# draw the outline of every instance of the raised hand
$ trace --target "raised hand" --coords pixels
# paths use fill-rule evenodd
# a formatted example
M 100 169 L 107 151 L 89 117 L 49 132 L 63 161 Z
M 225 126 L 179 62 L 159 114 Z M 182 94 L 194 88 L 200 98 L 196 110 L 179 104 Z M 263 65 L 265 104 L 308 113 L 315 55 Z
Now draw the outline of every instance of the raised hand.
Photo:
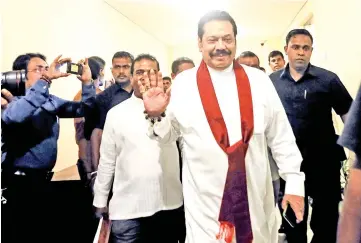
M 60 56 L 56 57 L 49 67 L 49 69 L 48 70 L 44 72 L 43 76 L 44 76 L 50 81 L 57 78 L 66 77 L 70 75 L 71 74 L 66 73 L 62 73 L 59 69 L 59 67 L 67 62 L 71 62 L 71 59 L 69 58 L 65 58 L 61 59 L 61 56 L 63 55 L 58 55 Z
M 145 110 L 150 117 L 160 117 L 161 115 L 166 109 L 169 103 L 170 97 L 170 88 L 164 93 L 163 81 L 161 72 L 155 73 L 154 70 L 151 70 L 149 76 L 147 72 L 144 72 L 142 80 L 138 80 L 139 91 L 142 94 Z
M 90 83 L 92 79 L 92 75 L 91 70 L 88 64 L 88 58 L 85 58 L 85 60 L 81 60 L 77 63 L 82 66 L 82 73 L 81 75 L 77 75 L 77 78 L 84 84 L 88 84 Z

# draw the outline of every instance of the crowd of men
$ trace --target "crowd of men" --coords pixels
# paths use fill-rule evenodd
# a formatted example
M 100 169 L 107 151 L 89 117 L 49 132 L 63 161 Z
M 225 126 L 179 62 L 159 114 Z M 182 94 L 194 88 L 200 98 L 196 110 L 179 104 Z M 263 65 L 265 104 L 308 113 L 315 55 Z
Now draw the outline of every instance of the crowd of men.
M 25 96 L 13 97 L 9 91 L 2 89 L 2 176 L 6 189 L 8 238 L 3 242 L 49 242 L 49 236 L 38 230 L 40 226 L 32 223 L 34 218 L 42 218 L 46 229 L 47 186 L 50 182 L 57 155 L 57 141 L 59 134 L 59 118 L 74 118 L 75 136 L 78 147 L 78 171 L 85 188 L 92 194 L 96 216 L 111 220 L 111 233 L 109 242 L 123 243 L 154 242 L 196 242 L 277 243 L 279 233 L 285 233 L 289 243 L 307 243 L 307 225 L 310 205 L 312 209 L 310 228 L 313 232 L 312 243 L 360 242 L 360 165 L 353 170 L 347 193 L 339 229 L 339 204 L 341 200 L 340 168 L 346 157 L 343 145 L 356 154 L 356 164 L 361 164 L 360 92 L 354 101 L 336 74 L 311 64 L 313 37 L 306 29 L 291 29 L 286 38 L 284 52 L 288 58 L 287 64 L 282 52 L 278 50 L 270 52 L 268 60 L 272 72 L 268 77 L 256 53 L 245 51 L 235 58 L 237 29 L 236 23 L 228 13 L 223 11 L 211 11 L 201 18 L 198 27 L 198 45 L 203 59 L 198 66 L 189 58 L 183 57 L 174 61 L 171 68 L 171 77 L 163 77 L 156 57 L 150 54 L 141 54 L 134 58 L 129 52 L 121 51 L 114 54 L 111 65 L 113 80 L 106 82 L 104 78 L 105 61 L 96 55 L 79 61 L 83 71 L 78 77 L 83 86 L 71 102 L 49 94 L 49 86 L 54 81 L 70 74 L 60 72 L 59 67 L 70 59 L 58 57 L 49 65 L 44 54 L 30 53 L 18 56 L 13 63 L 13 70 L 26 70 L 26 92 Z M 333 126 L 332 108 L 346 124 L 344 133 L 340 139 Z M 296 222 L 282 216 L 282 225 L 277 224 L 275 211 L 282 215 L 289 206 Z M 95 229 L 88 238 L 94 238 Z

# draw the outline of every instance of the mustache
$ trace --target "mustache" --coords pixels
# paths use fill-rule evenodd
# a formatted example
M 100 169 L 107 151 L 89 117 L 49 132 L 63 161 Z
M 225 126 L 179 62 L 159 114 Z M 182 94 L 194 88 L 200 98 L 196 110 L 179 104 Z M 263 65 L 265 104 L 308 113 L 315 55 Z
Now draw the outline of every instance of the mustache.
M 212 57 L 223 55 L 231 55 L 231 51 L 227 50 L 216 50 L 215 52 L 211 52 L 210 55 Z

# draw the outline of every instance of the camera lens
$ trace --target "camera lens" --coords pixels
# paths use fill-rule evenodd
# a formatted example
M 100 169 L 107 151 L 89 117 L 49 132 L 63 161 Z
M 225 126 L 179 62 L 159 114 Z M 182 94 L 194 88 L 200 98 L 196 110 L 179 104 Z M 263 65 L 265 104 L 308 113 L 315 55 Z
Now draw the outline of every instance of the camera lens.
M 25 70 L 19 70 L 15 71 L 10 71 L 2 73 L 1 78 L 1 83 L 2 89 L 6 89 L 12 94 L 15 96 L 20 96 L 25 95 L 25 88 L 26 74 Z

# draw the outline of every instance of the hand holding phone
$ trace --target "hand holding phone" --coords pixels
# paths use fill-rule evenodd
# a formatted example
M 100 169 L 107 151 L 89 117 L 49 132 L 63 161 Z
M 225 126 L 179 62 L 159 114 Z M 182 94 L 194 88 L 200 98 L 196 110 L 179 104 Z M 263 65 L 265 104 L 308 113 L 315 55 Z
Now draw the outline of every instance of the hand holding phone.
M 88 64 L 88 60 L 86 57 L 85 60 L 81 60 L 77 63 L 72 63 L 70 59 L 66 62 L 60 63 L 57 64 L 56 69 L 61 73 L 69 75 L 69 74 L 73 74 L 77 76 L 77 78 L 85 84 L 88 84 L 92 82 L 92 76 L 90 68 Z
M 293 228 L 295 227 L 297 223 L 297 219 L 295 214 L 292 208 L 288 203 L 287 205 L 283 212 L 283 217 L 289 225 Z

